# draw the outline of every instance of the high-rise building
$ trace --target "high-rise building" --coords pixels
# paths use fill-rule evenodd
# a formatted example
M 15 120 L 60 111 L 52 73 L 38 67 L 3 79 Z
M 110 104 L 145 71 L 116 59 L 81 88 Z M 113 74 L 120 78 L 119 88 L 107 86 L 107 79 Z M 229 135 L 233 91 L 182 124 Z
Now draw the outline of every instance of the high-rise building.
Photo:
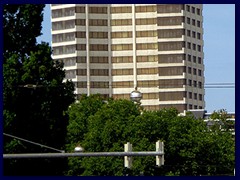
M 162 108 L 175 107 L 181 112 L 190 109 L 205 109 L 204 96 L 205 92 L 203 87 L 204 83 L 203 22 L 202 10 L 203 6 L 200 4 L 52 4 L 51 8 L 53 60 L 54 59 L 63 61 L 67 79 L 72 79 L 76 88 L 75 92 L 79 98 L 83 93 L 88 95 L 99 93 L 107 97 L 130 99 L 130 93 L 136 88 L 144 95 L 141 101 L 143 108 L 154 110 Z

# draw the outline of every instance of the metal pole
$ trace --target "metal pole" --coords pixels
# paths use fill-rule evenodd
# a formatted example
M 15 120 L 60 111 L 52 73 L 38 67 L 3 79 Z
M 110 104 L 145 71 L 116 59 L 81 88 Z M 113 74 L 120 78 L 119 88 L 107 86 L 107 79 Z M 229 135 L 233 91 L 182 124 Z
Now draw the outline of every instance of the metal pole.
M 124 167 L 129 168 L 133 167 L 132 166 L 132 157 L 124 156 Z M 128 141 L 127 144 L 124 144 L 124 152 L 132 152 L 132 143 L 131 145 Z
M 157 141 L 156 144 L 156 152 L 162 152 L 163 155 L 157 155 L 156 158 L 156 165 L 159 166 L 164 165 L 164 143 L 159 141 Z
M 80 153 L 38 153 L 14 154 L 3 154 L 3 158 L 6 159 L 11 159 L 28 158 L 57 158 L 76 157 L 90 157 L 115 156 L 160 156 L 164 154 L 162 151 L 146 151 L 144 152 L 98 152 Z

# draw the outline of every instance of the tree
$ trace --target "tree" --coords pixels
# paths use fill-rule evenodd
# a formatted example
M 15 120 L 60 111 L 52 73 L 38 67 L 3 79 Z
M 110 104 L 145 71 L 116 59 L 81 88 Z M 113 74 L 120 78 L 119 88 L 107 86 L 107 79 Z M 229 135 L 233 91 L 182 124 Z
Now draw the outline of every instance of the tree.
M 70 104 L 74 102 L 75 98 L 74 92 L 74 84 L 69 81 L 63 82 L 65 75 L 62 63 L 55 61 L 51 58 L 52 51 L 48 43 L 43 42 L 40 44 L 36 44 L 36 39 L 41 33 L 41 25 L 43 18 L 43 11 L 44 5 L 25 4 L 23 5 L 4 5 L 3 23 L 4 39 L 4 52 L 3 75 L 4 87 L 3 91 L 4 117 L 4 132 L 22 138 L 58 149 L 63 149 L 65 144 L 66 131 L 66 127 L 68 123 L 68 119 L 65 112 Z M 61 175 L 65 162 L 59 159 L 55 160 L 34 159 L 26 160 L 4 160 L 4 174 L 9 175 Z M 4 136 L 4 153 L 30 153 L 51 152 L 51 150 Z M 29 84 L 35 85 L 35 88 L 27 88 Z
M 165 153 L 165 165 L 157 168 L 155 157 L 133 157 L 133 167 L 128 173 L 131 175 L 138 175 L 142 172 L 146 175 L 208 175 L 229 174 L 233 173 L 234 163 L 234 142 L 232 141 L 231 134 L 219 131 L 209 132 L 203 120 L 197 119 L 190 115 L 182 117 L 178 113 L 176 109 L 164 109 L 157 111 L 141 111 L 137 104 L 127 100 L 110 100 L 106 103 L 99 106 L 95 106 L 100 101 L 97 97 L 92 105 L 93 97 L 89 97 L 89 104 L 87 98 L 70 108 L 68 112 L 70 115 L 74 114 L 77 116 L 70 116 L 70 122 L 68 130 L 68 139 L 75 138 L 73 142 L 69 142 L 68 146 L 79 144 L 88 152 L 103 152 L 124 151 L 124 144 L 130 142 L 133 146 L 133 151 L 155 151 L 155 142 L 159 140 L 163 141 L 165 145 L 164 149 Z M 122 157 L 85 157 L 83 158 L 69 158 L 69 169 L 67 175 L 106 175 L 111 176 L 115 175 L 119 176 L 123 175 L 124 170 L 123 166 L 124 162 Z M 75 120 L 83 119 L 81 116 L 86 109 L 93 109 L 93 105 L 95 109 L 91 114 L 84 114 L 85 130 L 80 132 L 79 128 L 80 124 Z M 76 131 L 80 133 L 76 137 L 75 133 Z M 68 150 L 71 152 L 75 146 Z
M 69 115 L 68 135 L 67 137 L 68 141 L 67 148 L 70 153 L 78 143 L 88 151 L 96 152 L 103 151 L 116 151 L 120 150 L 123 151 L 123 147 L 118 145 L 119 141 L 125 142 L 124 141 L 127 135 L 126 128 L 131 119 L 135 118 L 135 116 L 140 114 L 139 109 L 132 102 L 124 100 L 115 101 L 111 99 L 109 99 L 106 101 L 98 95 L 90 95 L 89 97 L 85 96 L 77 103 L 70 106 L 68 113 Z M 101 175 L 101 167 L 99 170 L 98 165 L 102 167 L 101 163 L 106 164 L 113 159 L 119 162 L 119 158 L 101 158 L 85 158 L 81 159 L 75 158 L 69 158 L 69 170 L 66 175 L 79 175 L 80 172 L 84 175 L 88 175 L 95 174 L 91 170 L 95 171 L 99 171 L 97 175 Z M 114 168 L 109 168 L 110 171 L 105 175 L 109 175 L 113 174 L 112 169 Z M 116 145 L 111 143 L 116 141 Z M 86 163 L 87 169 L 84 168 Z M 95 167 L 92 169 L 93 165 Z M 104 172 L 106 173 L 106 168 Z
M 235 123 L 235 121 L 231 121 L 227 119 L 230 118 L 228 113 L 225 109 L 221 109 L 217 111 L 215 111 L 213 112 L 210 117 L 213 121 L 216 121 L 215 126 L 216 127 L 217 125 L 217 127 L 222 129 L 226 131 L 228 131 L 232 129 L 234 129 Z

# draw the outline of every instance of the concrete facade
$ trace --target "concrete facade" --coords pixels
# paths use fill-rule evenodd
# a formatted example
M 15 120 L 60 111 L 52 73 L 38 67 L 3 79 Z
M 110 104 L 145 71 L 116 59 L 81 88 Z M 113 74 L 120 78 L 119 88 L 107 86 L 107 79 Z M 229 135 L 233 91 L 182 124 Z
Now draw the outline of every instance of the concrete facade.
M 190 109 L 205 109 L 204 94 L 204 66 L 203 61 L 204 57 L 203 48 L 203 29 L 202 24 L 203 20 L 201 4 L 51 4 L 52 19 L 52 37 L 53 57 L 54 59 L 63 61 L 67 79 L 72 79 L 76 88 L 75 93 L 80 97 L 83 93 L 88 95 L 99 93 L 106 97 L 121 98 L 129 99 L 131 91 L 136 87 L 143 95 L 141 102 L 145 109 L 154 110 L 162 108 L 175 107 L 181 112 Z

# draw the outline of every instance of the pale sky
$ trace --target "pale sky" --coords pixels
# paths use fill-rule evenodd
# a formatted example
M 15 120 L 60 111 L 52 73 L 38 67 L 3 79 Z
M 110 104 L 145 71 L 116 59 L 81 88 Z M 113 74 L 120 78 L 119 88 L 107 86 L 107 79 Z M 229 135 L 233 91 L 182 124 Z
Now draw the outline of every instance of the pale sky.
M 213 112 L 215 110 L 225 109 L 229 112 L 235 112 L 235 88 L 226 88 L 227 85 L 223 83 L 234 83 L 233 85 L 235 86 L 235 4 L 203 4 L 203 20 L 204 36 L 203 34 L 204 42 L 204 57 L 205 73 L 204 71 L 205 79 L 205 101 L 206 105 L 205 109 L 209 112 Z M 43 35 L 38 38 L 38 42 L 43 41 L 48 42 L 51 46 L 51 37 L 50 6 L 46 5 L 44 12 L 44 20 L 42 25 L 43 27 L 42 31 Z M 209 88 L 214 86 L 209 84 L 215 84 L 219 82 L 218 88 Z

